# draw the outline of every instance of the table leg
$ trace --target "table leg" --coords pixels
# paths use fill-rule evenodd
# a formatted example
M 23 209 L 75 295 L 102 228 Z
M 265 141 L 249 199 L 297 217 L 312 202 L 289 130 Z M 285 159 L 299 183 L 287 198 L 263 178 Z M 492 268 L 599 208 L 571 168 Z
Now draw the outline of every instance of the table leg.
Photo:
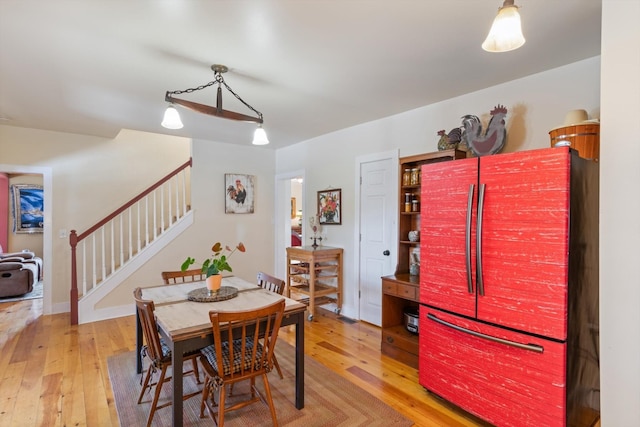
M 137 308 L 136 311 L 136 367 L 136 371 L 139 375 L 142 371 L 142 364 L 141 351 L 143 344 L 143 337 L 142 328 Z
M 172 373 L 173 393 L 172 399 L 173 417 L 173 426 L 175 427 L 183 425 L 183 398 L 182 400 L 183 392 L 183 350 L 180 342 L 176 343 L 170 340 L 172 353 Z
M 304 329 L 305 325 L 304 316 L 304 312 L 296 314 L 297 319 L 295 324 L 296 330 L 296 390 L 295 405 L 298 410 L 304 408 Z

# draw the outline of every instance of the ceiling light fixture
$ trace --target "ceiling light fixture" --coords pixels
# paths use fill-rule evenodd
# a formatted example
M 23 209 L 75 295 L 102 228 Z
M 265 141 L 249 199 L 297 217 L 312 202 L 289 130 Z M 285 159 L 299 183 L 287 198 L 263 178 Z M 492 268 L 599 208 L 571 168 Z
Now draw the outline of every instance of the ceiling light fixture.
M 259 125 L 254 134 L 253 145 L 264 145 L 269 143 L 266 133 L 262 127 L 263 121 L 263 115 L 257 110 L 246 102 L 229 87 L 223 78 L 222 74 L 228 71 L 228 67 L 219 64 L 215 64 L 210 67 L 214 72 L 214 80 L 206 84 L 193 88 L 183 90 L 171 91 L 166 91 L 165 100 L 170 103 L 165 112 L 164 118 L 161 124 L 163 127 L 171 129 L 179 129 L 183 127 L 179 114 L 174 105 L 179 105 L 197 112 L 227 119 L 251 122 L 255 122 Z M 185 93 L 190 93 L 201 90 L 218 83 L 216 102 L 216 107 L 189 101 L 174 97 L 174 95 L 179 95 Z M 237 98 L 242 103 L 256 114 L 256 117 L 223 109 L 222 106 L 222 85 Z
M 525 43 L 525 39 L 522 33 L 520 16 L 518 10 L 519 6 L 514 5 L 514 0 L 504 0 L 503 6 L 498 9 L 498 13 L 493 22 L 492 26 L 486 39 L 482 44 L 482 48 L 486 51 L 493 52 L 505 52 L 517 49 Z

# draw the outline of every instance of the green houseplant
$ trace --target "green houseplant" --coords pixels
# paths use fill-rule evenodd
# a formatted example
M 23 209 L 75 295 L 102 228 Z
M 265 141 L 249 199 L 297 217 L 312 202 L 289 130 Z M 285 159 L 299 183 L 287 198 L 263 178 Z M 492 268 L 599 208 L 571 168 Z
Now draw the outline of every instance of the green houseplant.
M 211 248 L 213 255 L 202 262 L 201 270 L 207 276 L 207 287 L 211 290 L 217 290 L 220 286 L 221 277 L 220 273 L 223 271 L 227 271 L 232 272 L 232 268 L 229 263 L 229 259 L 236 251 L 245 252 L 246 248 L 242 242 L 238 243 L 232 250 L 228 245 L 223 247 L 220 242 L 216 242 Z M 185 271 L 197 261 L 194 258 L 189 257 L 181 264 L 181 270 Z M 214 279 L 217 284 L 211 283 Z M 213 276 L 215 278 L 210 280 Z

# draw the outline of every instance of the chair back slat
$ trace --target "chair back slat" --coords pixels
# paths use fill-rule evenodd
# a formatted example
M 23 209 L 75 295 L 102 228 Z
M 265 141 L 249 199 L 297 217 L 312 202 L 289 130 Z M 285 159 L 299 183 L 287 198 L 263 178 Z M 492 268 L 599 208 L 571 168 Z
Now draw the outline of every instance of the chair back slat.
M 259 272 L 257 276 L 258 287 L 259 286 L 272 292 L 278 293 L 279 295 L 283 295 L 285 286 L 285 281 L 263 272 Z
M 139 287 L 134 290 L 134 297 L 143 332 L 143 336 L 146 343 L 148 355 L 153 362 L 155 363 L 163 358 L 163 353 L 154 312 L 154 302 L 151 300 L 146 300 L 142 299 L 142 291 Z
M 164 284 L 171 284 L 186 283 L 198 281 L 204 281 L 206 278 L 206 274 L 201 271 L 201 269 L 190 269 L 192 270 L 180 271 L 164 271 L 161 273 Z

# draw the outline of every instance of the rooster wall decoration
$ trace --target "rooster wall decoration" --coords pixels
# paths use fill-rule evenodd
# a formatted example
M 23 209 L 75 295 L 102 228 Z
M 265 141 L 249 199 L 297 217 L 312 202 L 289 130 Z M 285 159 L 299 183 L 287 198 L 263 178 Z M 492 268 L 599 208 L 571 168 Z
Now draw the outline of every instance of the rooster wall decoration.
M 491 117 L 485 133 L 483 134 L 482 124 L 479 118 L 474 115 L 466 115 L 462 117 L 462 124 L 465 130 L 463 134 L 462 138 L 472 152 L 477 156 L 489 155 L 498 153 L 504 146 L 506 139 L 505 119 L 507 112 L 506 106 L 498 105 L 490 113 Z

